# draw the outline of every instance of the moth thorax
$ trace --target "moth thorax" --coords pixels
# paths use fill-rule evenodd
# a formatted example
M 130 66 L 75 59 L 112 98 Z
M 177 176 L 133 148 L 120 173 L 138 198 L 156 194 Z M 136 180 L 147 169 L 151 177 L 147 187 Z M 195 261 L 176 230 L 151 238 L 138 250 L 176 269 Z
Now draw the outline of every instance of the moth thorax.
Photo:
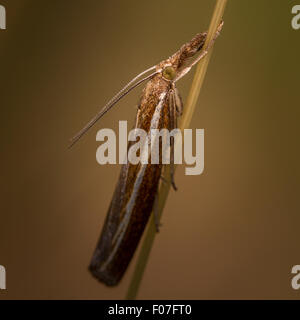
M 162 74 L 163 77 L 168 80 L 173 80 L 175 78 L 176 74 L 176 73 L 175 69 L 171 66 L 167 66 L 167 67 L 163 69 Z

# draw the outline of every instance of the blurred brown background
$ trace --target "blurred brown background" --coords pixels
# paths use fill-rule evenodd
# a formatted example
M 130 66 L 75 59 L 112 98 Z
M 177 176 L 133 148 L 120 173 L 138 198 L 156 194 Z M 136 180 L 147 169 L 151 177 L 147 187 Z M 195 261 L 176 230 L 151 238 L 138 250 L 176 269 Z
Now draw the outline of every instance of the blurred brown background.
M 124 299 L 136 259 L 118 288 L 108 288 L 94 280 L 86 270 L 100 232 L 119 173 L 119 166 L 100 166 L 95 159 L 97 145 L 94 134 L 101 128 L 117 128 L 119 119 L 133 121 L 141 88 L 135 90 L 116 107 L 72 150 L 67 149 L 69 138 L 93 116 L 107 100 L 137 73 L 169 56 L 197 33 L 207 29 L 216 1 L 173 1 L 25 0 L 0 0 L 7 10 L 7 31 L 0 30 L 1 178 L 0 262 L 7 269 L 7 291 L 0 291 L 0 299 Z M 179 190 L 170 194 L 162 221 L 163 225 L 154 245 L 138 297 L 142 299 L 277 299 L 300 299 L 300 291 L 293 290 L 290 283 L 292 265 L 300 264 L 299 145 L 299 116 L 300 32 L 291 28 L 291 8 L 297 1 L 249 1 L 229 0 L 226 8 L 224 29 L 216 44 L 195 115 L 192 122 L 192 128 L 205 128 L 205 170 L 201 176 L 184 176 L 184 166 L 177 169 L 176 178 Z M 179 87 L 185 101 L 193 77 L 191 73 L 180 82 Z

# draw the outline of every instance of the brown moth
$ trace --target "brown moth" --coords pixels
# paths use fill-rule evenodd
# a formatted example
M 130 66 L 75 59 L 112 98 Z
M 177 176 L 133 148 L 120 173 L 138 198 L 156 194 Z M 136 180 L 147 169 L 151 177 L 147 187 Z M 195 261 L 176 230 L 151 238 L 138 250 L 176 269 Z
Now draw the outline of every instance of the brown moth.
M 152 164 L 150 160 L 147 164 L 133 164 L 129 163 L 123 164 L 118 182 L 110 205 L 102 232 L 91 261 L 89 269 L 96 278 L 109 286 L 117 285 L 124 274 L 138 245 L 151 213 L 157 196 L 158 187 L 162 172 L 163 164 Z M 176 87 L 176 82 L 186 74 L 206 55 L 221 31 L 223 24 L 222 20 L 211 42 L 207 46 L 206 50 L 202 50 L 207 36 L 206 32 L 197 34 L 191 41 L 183 45 L 177 52 L 167 59 L 141 73 L 132 80 L 115 96 L 105 106 L 71 141 L 71 146 L 76 142 L 111 108 L 122 98 L 134 88 L 143 82 L 149 80 L 144 88 L 137 111 L 135 128 L 143 129 L 148 133 L 152 129 L 166 129 L 171 130 L 177 127 L 177 117 L 181 115 L 183 106 L 181 98 Z M 170 139 L 171 150 L 170 167 L 172 186 L 176 189 L 174 181 L 174 138 Z M 141 77 L 151 71 L 155 71 L 144 78 Z M 128 143 L 128 151 L 132 144 Z

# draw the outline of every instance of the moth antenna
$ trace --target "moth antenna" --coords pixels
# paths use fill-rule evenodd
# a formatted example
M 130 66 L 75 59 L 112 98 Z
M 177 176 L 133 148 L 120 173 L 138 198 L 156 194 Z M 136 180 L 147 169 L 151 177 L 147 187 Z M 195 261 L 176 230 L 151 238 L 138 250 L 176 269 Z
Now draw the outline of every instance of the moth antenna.
M 84 128 L 79 131 L 70 141 L 71 142 L 69 146 L 70 149 L 89 129 L 107 112 L 119 101 L 125 96 L 132 90 L 143 82 L 151 78 L 159 72 L 155 72 L 145 77 L 134 84 L 133 83 L 142 76 L 150 71 L 155 69 L 157 67 L 155 66 L 152 67 L 144 71 L 135 77 L 118 92 L 102 109 L 102 110 L 97 113 L 96 116 L 89 121 Z

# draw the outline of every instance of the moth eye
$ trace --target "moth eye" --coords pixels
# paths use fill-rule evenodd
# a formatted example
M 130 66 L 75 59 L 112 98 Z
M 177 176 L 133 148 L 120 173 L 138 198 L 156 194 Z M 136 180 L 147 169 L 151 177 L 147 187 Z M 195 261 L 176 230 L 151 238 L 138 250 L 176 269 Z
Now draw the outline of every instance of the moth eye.
M 167 79 L 168 80 L 173 80 L 175 78 L 176 74 L 176 73 L 173 67 L 169 66 L 165 68 L 162 73 L 163 77 Z

